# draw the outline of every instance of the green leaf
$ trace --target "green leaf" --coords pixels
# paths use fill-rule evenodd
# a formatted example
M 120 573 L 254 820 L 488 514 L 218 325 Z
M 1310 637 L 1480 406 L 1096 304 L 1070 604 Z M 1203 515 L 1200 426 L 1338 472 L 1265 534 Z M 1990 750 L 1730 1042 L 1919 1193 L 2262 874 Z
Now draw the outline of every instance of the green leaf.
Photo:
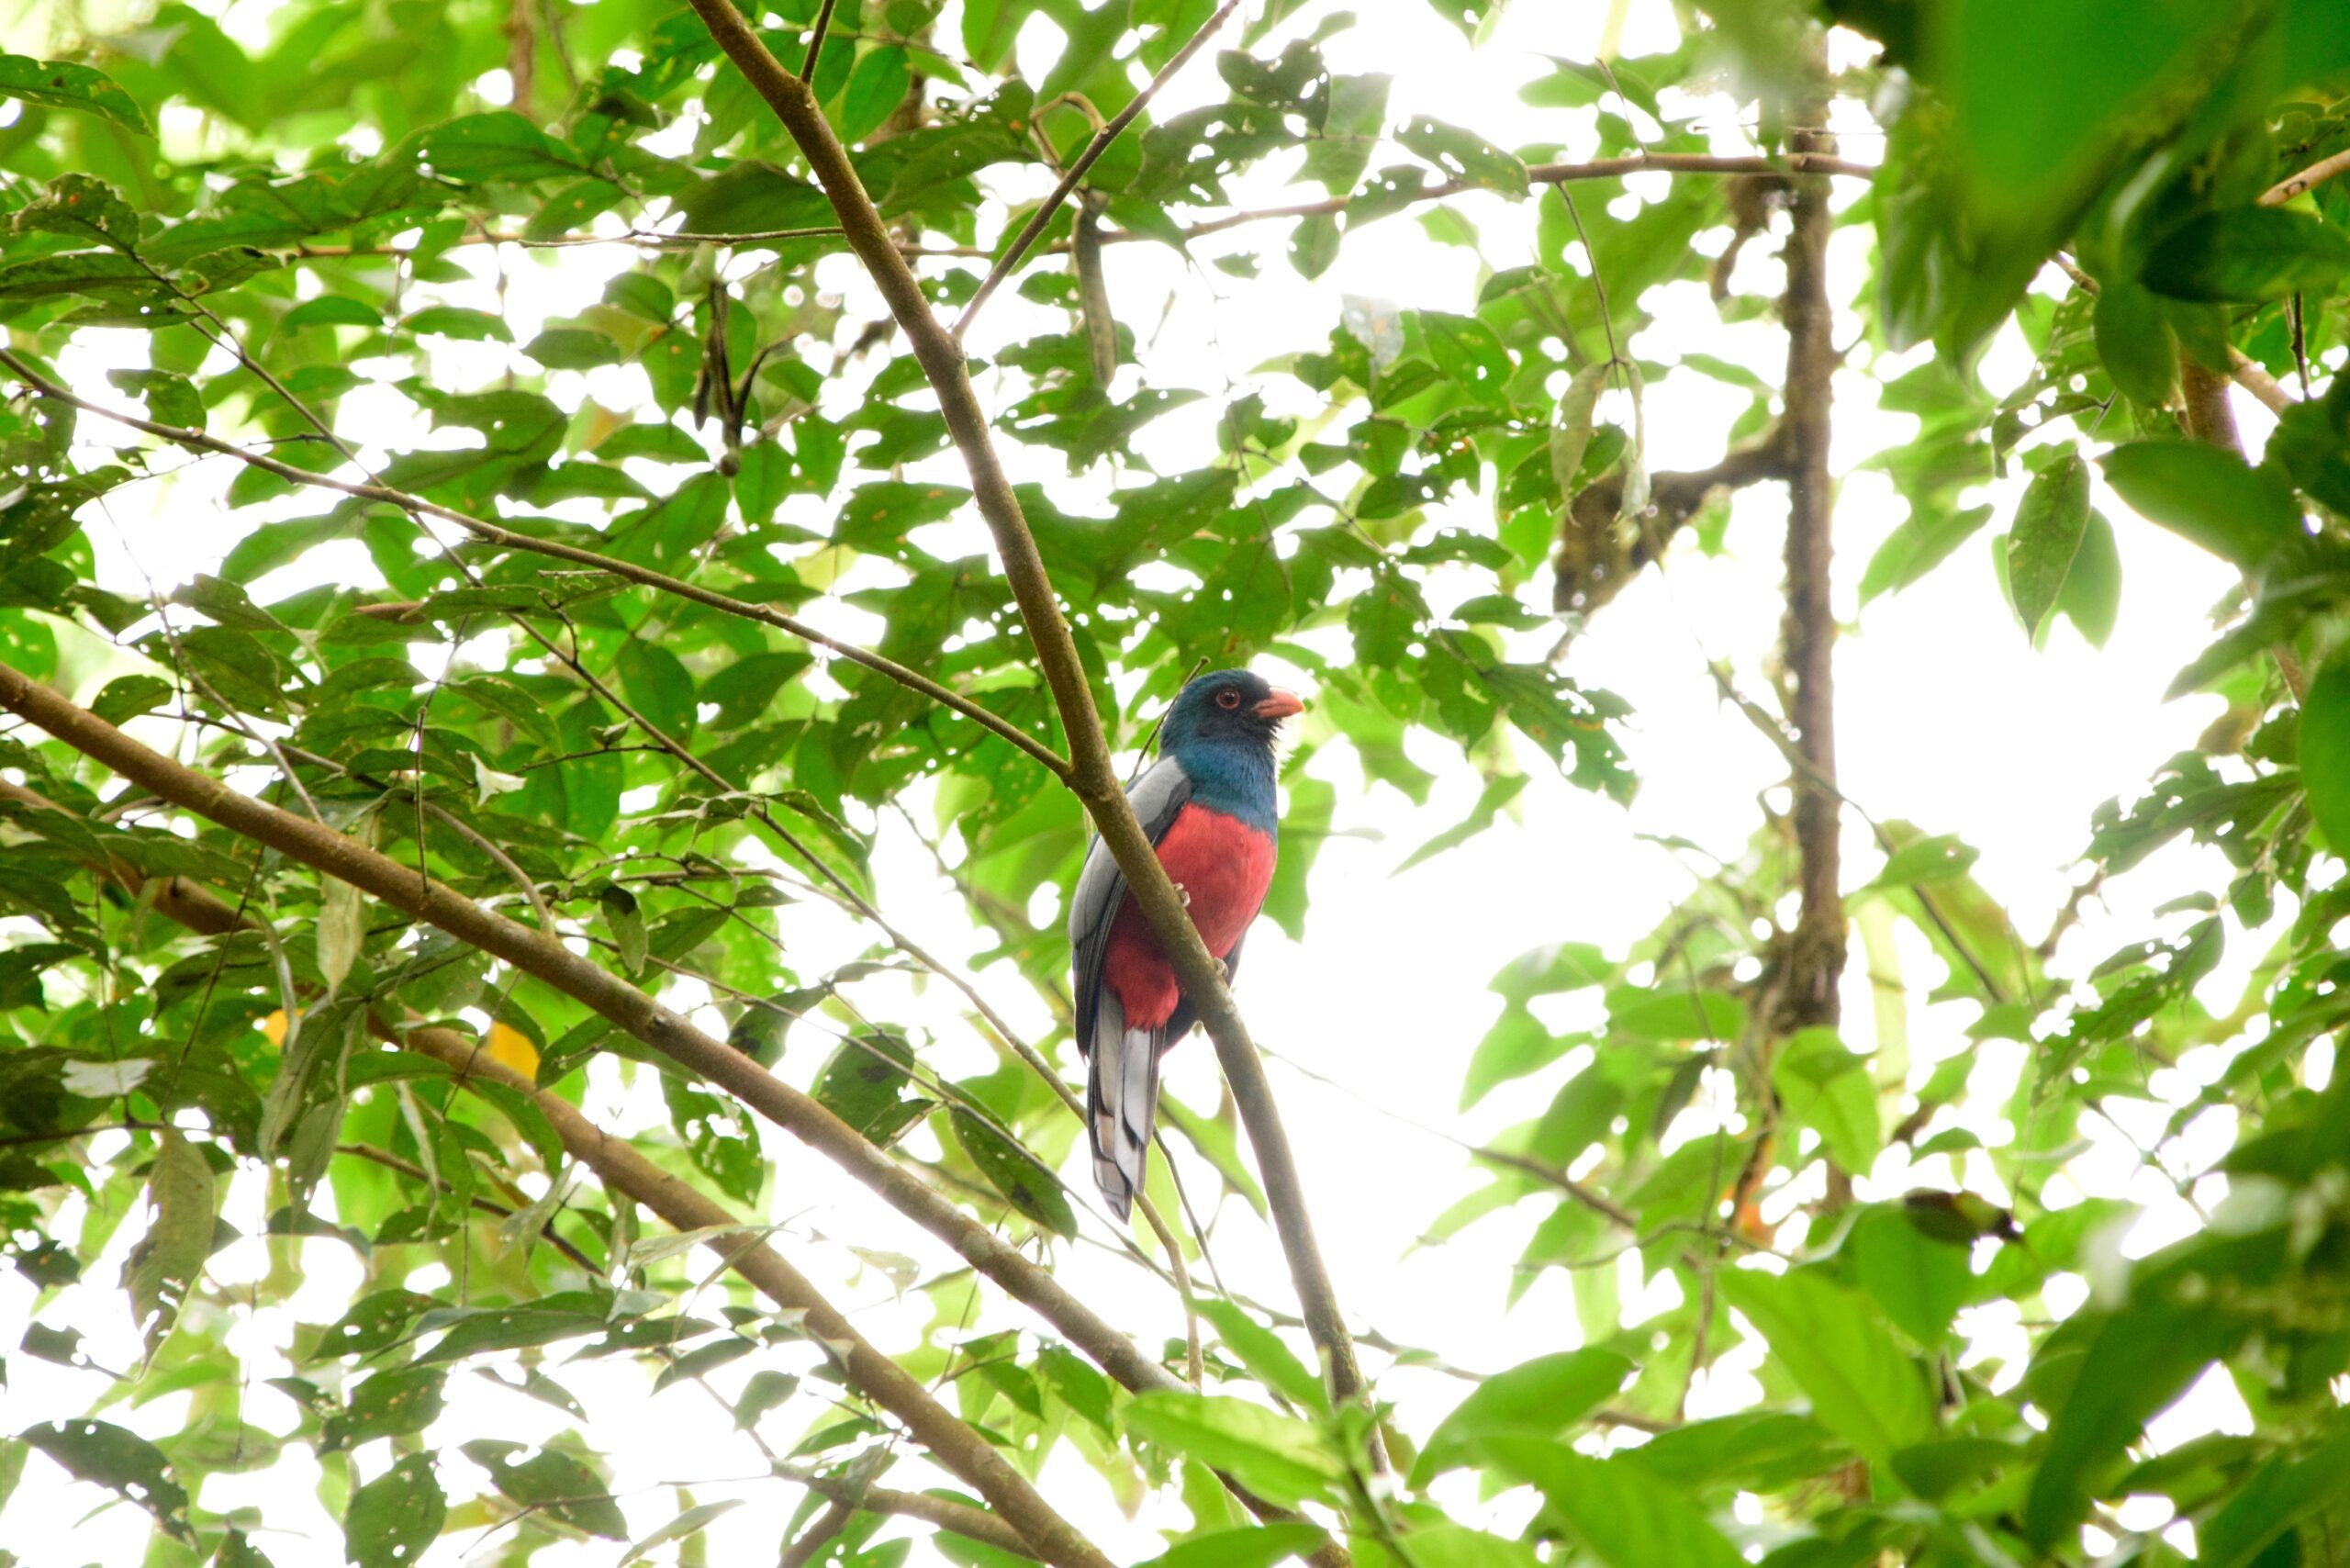
M 1166 1552 L 1137 1564 L 1136 1568 L 1274 1568 L 1277 1564 L 1309 1555 L 1323 1546 L 1329 1538 L 1319 1527 L 1299 1521 L 1212 1531 L 1181 1542 Z
M 905 97 L 912 77 L 906 50 L 897 45 L 885 45 L 869 50 L 857 58 L 844 92 L 839 130 L 843 140 L 852 144 L 865 140 L 880 128 Z
M 755 160 L 743 160 L 673 198 L 683 216 L 688 233 L 738 234 L 826 226 L 834 220 L 833 210 L 817 185 Z
M 329 875 L 322 879 L 316 942 L 317 961 L 330 997 L 340 986 L 358 954 L 365 934 L 360 891 L 354 885 Z
M 1460 184 L 1524 196 L 1530 187 L 1524 162 L 1474 133 L 1421 115 L 1408 121 L 1394 133 L 1397 141 Z
M 1672 1040 L 1716 1039 L 1735 1040 L 1743 1031 L 1747 1008 L 1740 998 L 1726 991 L 1649 990 L 1638 987 L 1620 987 L 1608 991 L 1606 1000 L 1611 1028 L 1628 1034 Z
M 1597 1347 L 1541 1356 L 1483 1380 L 1434 1430 L 1413 1464 L 1409 1484 L 1423 1488 L 1440 1473 L 1472 1462 L 1487 1440 L 1502 1437 L 1559 1439 L 1619 1390 L 1634 1370 L 1632 1362 L 1617 1351 Z
M 151 1442 L 119 1427 L 85 1417 L 35 1426 L 17 1435 L 17 1440 L 47 1454 L 77 1479 L 107 1487 L 151 1513 L 161 1529 L 176 1540 L 192 1543 L 195 1539 L 187 1519 L 188 1494 L 173 1476 L 164 1454 Z
M 1794 1126 L 1817 1131 L 1828 1154 L 1849 1173 L 1866 1174 L 1882 1147 L 1875 1093 L 1864 1059 L 1847 1050 L 1831 1029 L 1807 1029 L 1796 1034 L 1783 1049 L 1773 1070 L 1774 1083 L 1781 1096 L 1783 1114 Z
M 1843 1244 L 1861 1285 L 1892 1322 L 1922 1346 L 1933 1347 L 1943 1343 L 1957 1311 L 1966 1301 L 1974 1284 L 1968 1247 L 1931 1238 L 1899 1207 L 1874 1207 L 1859 1216 Z
M 2144 286 L 2155 294 L 2193 302 L 2260 303 L 2298 292 L 2330 289 L 2350 268 L 2350 235 L 2310 215 L 2279 207 L 2247 207 L 2201 213 L 2164 234 L 2148 252 L 2140 274 Z
M 585 173 L 575 155 L 520 115 L 508 110 L 456 118 L 436 126 L 415 140 L 416 153 L 432 174 L 466 184 L 498 183 L 515 184 Z
M 69 174 L 52 181 L 42 196 L 15 213 L 12 227 L 18 235 L 43 231 L 68 235 L 81 241 L 125 251 L 136 249 L 140 235 L 139 214 L 108 185 L 87 174 Z
M 91 703 L 92 711 L 108 722 L 119 725 L 139 715 L 155 710 L 172 700 L 174 690 L 169 682 L 153 676 L 136 675 L 120 677 L 109 681 Z
M 280 330 L 288 332 L 316 326 L 331 325 L 349 325 L 371 330 L 382 327 L 384 313 L 380 308 L 349 297 L 336 295 L 323 295 L 296 306 L 287 312 L 280 323 Z
M 1342 1461 L 1314 1427 L 1239 1399 L 1180 1391 L 1158 1391 L 1137 1395 L 1125 1412 L 1127 1428 L 1136 1436 L 1198 1460 L 1214 1469 L 1229 1472 L 1247 1487 L 1271 1501 L 1289 1506 L 1326 1495 L 1346 1473 Z
M 616 667 L 626 697 L 652 722 L 673 740 L 684 741 L 690 736 L 698 720 L 694 680 L 676 655 L 664 646 L 637 637 L 621 645 Z
M 448 306 L 432 306 L 418 310 L 403 319 L 400 325 L 404 330 L 419 336 L 439 336 L 465 341 L 512 342 L 512 335 L 502 318 L 481 311 Z
M 878 1032 L 860 1035 L 843 1042 L 827 1060 L 809 1092 L 817 1102 L 870 1140 L 887 1146 L 920 1114 L 925 1102 L 906 1100 L 902 1092 L 909 1084 L 912 1053 L 901 1036 Z
M 403 1436 L 421 1431 L 438 1417 L 442 1408 L 446 1372 L 439 1368 L 403 1368 L 376 1372 L 352 1390 L 344 1409 L 328 1419 L 321 1429 L 321 1448 L 341 1450 L 378 1437 Z
M 1418 1568 L 1540 1568 L 1530 1545 L 1456 1525 L 1446 1524 L 1415 1529 L 1406 1539 L 1412 1562 Z
M 1566 992 L 1604 983 L 1615 972 L 1600 948 L 1588 943 L 1564 942 L 1542 945 L 1513 958 L 1494 977 L 1489 988 L 1510 1002 L 1521 1005 L 1538 996 Z
M 624 356 L 619 343 L 604 333 L 576 328 L 550 328 L 541 331 L 523 347 L 524 353 L 548 369 L 582 370 L 621 363 Z M 691 460 L 699 460 L 702 454 L 696 448 Z M 622 454 L 607 451 L 607 455 L 616 458 Z
M 2086 531 L 2088 513 L 2089 476 L 2086 463 L 2069 452 L 2033 477 L 2022 497 L 2007 543 L 2007 573 L 2010 595 L 2029 637 L 2036 643 L 2064 588 Z
M 125 1287 L 151 1357 L 170 1333 L 212 1249 L 218 1206 L 216 1176 L 202 1149 L 172 1129 L 162 1135 L 147 1185 L 152 1214 L 147 1232 L 130 1252 L 125 1267 Z
M 171 292 L 170 286 L 132 257 L 109 252 L 84 252 L 12 263 L 0 268 L 0 300 L 45 299 L 77 294 L 115 301 L 158 300 Z
M 2256 570 L 2274 554 L 2308 537 L 2290 487 L 2272 469 L 2252 469 L 2232 454 L 2199 442 L 2144 442 L 2116 448 L 2101 461 L 2107 481 L 2136 512 L 2247 571 Z
M 960 1106 L 955 1106 L 949 1117 L 957 1140 L 985 1179 L 1018 1211 L 1054 1233 L 1071 1238 L 1077 1235 L 1076 1216 L 1068 1197 L 1050 1172 L 978 1116 Z
M 1606 1460 L 1592 1459 L 1554 1441 L 1531 1437 L 1504 1436 L 1487 1439 L 1483 1448 L 1500 1468 L 1536 1485 L 1548 1506 L 1610 1568 L 1739 1568 L 1745 1561 L 1692 1499 L 1642 1468 L 1632 1454 Z
M 2092 647 L 2103 648 L 2118 619 L 2121 568 L 2117 540 L 2110 522 L 2098 510 L 2090 509 L 2079 548 L 2055 604 L 2056 611 L 2065 616 Z
M 1480 1041 L 1464 1073 L 1460 1106 L 1464 1111 L 1473 1106 L 1498 1084 L 1533 1073 L 1564 1055 L 1575 1042 L 1574 1036 L 1555 1035 L 1519 1002 L 1509 1004 Z
M 2328 659 L 2312 680 L 2301 705 L 2298 729 L 2298 761 L 2311 812 L 2329 844 L 2338 854 L 2350 847 L 2350 648 L 2344 648 Z
M 690 1538 L 698 1534 L 717 1518 L 741 1505 L 743 1499 L 726 1499 L 716 1502 L 697 1505 L 685 1510 L 675 1518 L 635 1541 L 615 1564 L 613 1568 L 626 1568 L 643 1559 L 658 1547 Z
M 2094 334 L 2098 354 L 2116 386 L 2133 400 L 2149 408 L 2167 407 L 2177 382 L 2177 343 L 2158 300 L 2133 278 L 2114 277 L 2105 280 L 2093 311 Z
M 446 1514 L 446 1503 L 429 1453 L 405 1456 L 351 1496 L 344 1521 L 346 1557 L 359 1568 L 410 1568 L 440 1534 Z
M 637 900 L 619 884 L 607 884 L 598 894 L 599 906 L 616 946 L 622 969 L 632 978 L 643 974 L 648 955 L 648 940 L 645 924 Z
M 1262 1382 L 1294 1403 L 1310 1410 L 1327 1410 L 1327 1397 L 1321 1377 L 1308 1367 L 1279 1335 L 1233 1301 L 1220 1297 L 1203 1297 L 1198 1304 L 1199 1313 L 1214 1326 L 1219 1339 Z
M 1931 1408 L 1920 1362 L 1897 1347 L 1886 1326 L 1863 1299 L 1805 1268 L 1776 1276 L 1742 1269 L 1719 1272 L 1716 1282 L 1725 1300 L 1755 1325 L 1775 1358 L 1809 1398 L 1816 1419 L 1865 1457 L 1880 1476 L 1889 1477 L 1893 1451 L 1926 1439 L 1932 1431 Z
M 2120 1312 L 2083 1317 L 2065 1349 L 2069 1386 L 2052 1421 L 2042 1459 L 2023 1506 L 2022 1521 L 2027 1537 L 2044 1545 L 2076 1524 L 2088 1510 L 2092 1488 L 2110 1463 L 2139 1438 L 2144 1422 L 2178 1397 L 2206 1366 L 2241 1341 L 2246 1330 L 2241 1319 L 2213 1310 L 2200 1299 L 2175 1300 L 2176 1282 L 2133 1282 L 2132 1300 Z
M 1295 773 L 1287 781 L 1288 801 L 1277 824 L 1278 850 L 1274 872 L 1261 910 L 1293 940 L 1304 940 L 1308 905 L 1307 877 L 1328 839 L 1337 801 L 1337 789 L 1326 781 Z
M 466 1442 L 462 1449 L 468 1459 L 488 1470 L 498 1491 L 520 1505 L 543 1510 L 553 1518 L 591 1534 L 619 1540 L 627 1539 L 625 1517 L 595 1473 L 576 1459 L 558 1450 L 543 1447 L 523 1458 L 528 1444 L 485 1439 Z
M 608 1326 L 601 1314 L 556 1307 L 512 1306 L 487 1308 L 448 1308 L 432 1312 L 419 1327 L 420 1333 L 440 1326 L 448 1328 L 437 1343 L 416 1359 L 419 1365 L 442 1364 L 487 1351 L 544 1345 L 603 1331 Z
M 1883 594 L 1907 588 L 1930 573 L 1988 522 L 1992 511 L 1987 506 L 1963 510 L 1915 509 L 1872 554 L 1862 578 L 1859 594 L 1863 604 Z
M 45 107 L 62 108 L 102 118 L 140 136 L 152 136 L 153 130 L 139 105 L 106 73 L 86 66 L 7 54 L 0 56 L 0 95 Z
M 1310 281 L 1321 275 L 1336 262 L 1340 250 L 1341 235 L 1337 220 L 1328 215 L 1307 215 L 1292 232 L 1288 253 L 1292 266 L 1301 277 Z
M 2350 1429 L 2339 1429 L 2330 1438 L 2304 1453 L 2280 1452 L 2269 1458 L 2198 1531 L 2198 1568 L 2251 1568 L 2266 1560 L 2266 1549 L 2313 1515 L 2333 1507 L 2350 1487 Z M 2332 1425 L 2344 1428 L 2338 1417 Z

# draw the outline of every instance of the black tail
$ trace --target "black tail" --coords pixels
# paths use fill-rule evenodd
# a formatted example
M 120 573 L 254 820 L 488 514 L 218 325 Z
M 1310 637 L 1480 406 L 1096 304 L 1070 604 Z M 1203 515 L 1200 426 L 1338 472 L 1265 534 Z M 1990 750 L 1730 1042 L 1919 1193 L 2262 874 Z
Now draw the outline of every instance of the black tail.
M 1106 1203 L 1122 1221 L 1129 1216 L 1133 1196 L 1143 1185 L 1155 1118 L 1163 1031 L 1127 1029 L 1122 1005 L 1106 986 L 1098 1001 L 1088 1076 L 1087 1115 L 1096 1181 Z

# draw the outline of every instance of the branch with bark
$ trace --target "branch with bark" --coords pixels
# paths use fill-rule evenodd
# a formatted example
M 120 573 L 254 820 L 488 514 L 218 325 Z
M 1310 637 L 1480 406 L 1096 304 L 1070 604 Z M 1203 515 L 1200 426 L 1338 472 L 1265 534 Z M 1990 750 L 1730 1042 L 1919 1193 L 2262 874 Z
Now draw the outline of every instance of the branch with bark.
M 594 1170 L 609 1190 L 649 1210 L 679 1232 L 733 1230 L 743 1237 L 712 1243 L 728 1267 L 785 1309 L 804 1311 L 810 1335 L 830 1345 L 850 1384 L 900 1418 L 945 1467 L 987 1496 L 1017 1529 L 1018 1550 L 1048 1562 L 1092 1564 L 1105 1561 L 1065 1524 L 986 1440 L 942 1406 L 890 1358 L 875 1349 L 765 1238 L 765 1234 L 592 1123 L 576 1106 L 487 1054 L 476 1042 L 453 1030 L 370 1011 L 368 1029 L 378 1040 L 442 1062 L 461 1087 L 478 1078 L 528 1096 L 557 1134 L 569 1158 Z M 99 745 L 75 747 L 115 771 L 135 778 L 121 764 L 180 772 L 176 786 L 211 782 L 116 733 L 120 745 L 106 745 L 101 722 L 0 665 L 0 703 L 74 745 L 76 734 Z M 150 879 L 118 860 L 92 868 L 191 932 L 217 936 L 260 924 L 184 876 Z M 0 793 L 35 809 L 63 810 L 34 790 L 0 780 Z M 963 1509 L 945 1528 L 992 1541 L 975 1511 Z M 550 1238 L 585 1268 L 588 1261 L 550 1232 Z M 154 794 L 175 804 L 189 805 L 171 790 L 156 789 Z M 387 1159 L 380 1151 L 353 1149 L 370 1159 Z M 422 1179 L 423 1170 L 400 1163 L 407 1172 Z
M 1214 1044 L 1248 1132 L 1293 1282 L 1333 1394 L 1343 1402 L 1364 1397 L 1362 1375 L 1316 1242 L 1302 1184 L 1262 1065 L 1216 961 L 1208 952 L 1125 797 L 1078 650 L 1032 533 L 993 445 L 990 423 L 975 392 L 959 342 L 932 312 L 926 296 L 808 84 L 784 68 L 740 12 L 725 0 L 693 0 L 694 8 L 720 46 L 790 134 L 912 348 L 936 397 L 1062 721 L 1070 754 L 1067 784 L 1079 798 L 1113 856 Z
M 1553 609 L 1561 615 L 1588 616 L 1607 604 L 1643 568 L 1660 559 L 1671 542 L 1717 491 L 1790 477 L 1789 457 L 1781 432 L 1729 453 L 1717 464 L 1700 470 L 1659 472 L 1651 476 L 1650 508 L 1637 520 L 1627 521 L 1620 516 L 1625 480 L 1620 470 L 1609 473 L 1577 493 L 1561 515 L 1560 542 L 1554 555 Z
M 1006 1277 L 1065 1303 L 1094 1327 L 1089 1351 L 1106 1350 L 1123 1362 L 1141 1361 L 1140 1351 L 1058 1290 L 1052 1281 L 811 1100 L 775 1080 L 746 1058 L 550 938 L 506 920 L 325 826 L 253 800 L 151 750 L 9 666 L 0 664 L 0 705 L 161 799 L 354 887 L 565 991 L 629 1033 L 729 1090 L 847 1168 L 902 1211 L 934 1228 L 942 1218 L 966 1257 L 1017 1296 L 1024 1293 Z M 763 1246 L 729 1260 L 757 1287 L 789 1309 L 805 1309 L 811 1334 L 846 1347 L 840 1359 L 854 1385 L 900 1418 L 946 1466 L 987 1498 L 1047 1561 L 1091 1568 L 1108 1563 L 991 1445 L 934 1400 L 921 1383 L 868 1343 L 778 1254 Z M 739 1217 L 595 1126 L 575 1106 L 484 1057 L 474 1043 L 449 1030 L 386 1031 L 464 1074 L 499 1079 L 532 1096 L 575 1157 L 680 1230 L 741 1226 Z M 220 905 L 198 929 L 230 930 L 242 922 Z M 173 879 L 182 907 L 201 907 L 194 885 Z M 1175 1381 L 1152 1363 L 1160 1386 Z

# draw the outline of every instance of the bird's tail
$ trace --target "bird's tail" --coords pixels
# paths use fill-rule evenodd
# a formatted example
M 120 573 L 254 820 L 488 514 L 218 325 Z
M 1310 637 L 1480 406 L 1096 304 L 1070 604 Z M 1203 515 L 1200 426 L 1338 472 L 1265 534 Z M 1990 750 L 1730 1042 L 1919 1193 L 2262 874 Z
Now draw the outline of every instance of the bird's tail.
M 1126 1028 L 1123 1008 L 1106 987 L 1098 1009 L 1088 1075 L 1088 1120 L 1096 1180 L 1106 1203 L 1122 1221 L 1128 1217 L 1133 1196 L 1143 1184 L 1155 1117 L 1164 1031 Z

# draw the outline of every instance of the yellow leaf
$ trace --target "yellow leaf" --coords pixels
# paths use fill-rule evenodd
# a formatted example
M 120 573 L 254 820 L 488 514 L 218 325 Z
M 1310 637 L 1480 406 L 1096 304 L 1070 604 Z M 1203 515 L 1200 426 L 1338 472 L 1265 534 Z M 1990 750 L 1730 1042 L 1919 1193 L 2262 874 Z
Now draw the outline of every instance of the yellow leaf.
M 539 1063 L 539 1054 L 528 1037 L 516 1029 L 501 1022 L 492 1022 L 488 1036 L 487 1053 L 492 1059 L 527 1078 L 534 1080 Z
M 287 1020 L 285 1013 L 281 1009 L 271 1013 L 260 1021 L 259 1027 L 273 1047 L 282 1047 L 286 1032 Z

